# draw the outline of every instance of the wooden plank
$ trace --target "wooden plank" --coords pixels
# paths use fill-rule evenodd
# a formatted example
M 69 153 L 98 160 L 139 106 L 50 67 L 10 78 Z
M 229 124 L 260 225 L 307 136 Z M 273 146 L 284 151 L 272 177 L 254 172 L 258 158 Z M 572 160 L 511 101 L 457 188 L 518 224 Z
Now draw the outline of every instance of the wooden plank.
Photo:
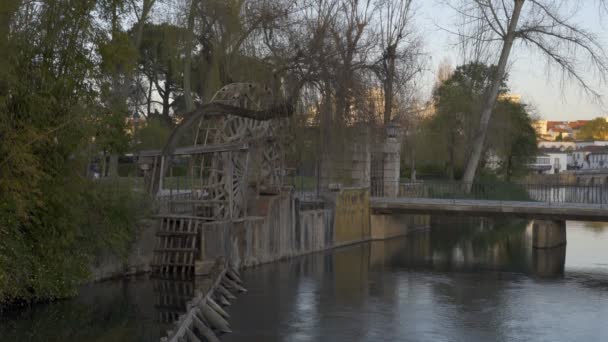
M 229 143 L 218 144 L 200 145 L 185 147 L 176 148 L 172 154 L 173 155 L 182 155 L 203 154 L 219 152 L 234 151 L 243 151 L 249 148 L 248 142 L 238 141 L 237 142 Z M 148 157 L 159 156 L 162 154 L 162 150 L 145 150 L 139 152 L 137 156 L 144 157 Z
M 195 248 L 183 247 L 178 247 L 174 248 L 158 248 L 153 251 L 163 252 L 166 251 L 172 252 L 183 251 L 191 252 L 189 251 L 194 251 L 198 250 Z
M 194 232 L 172 232 L 164 231 L 162 232 L 157 232 L 156 234 L 160 236 L 185 236 L 196 235 L 196 233 Z

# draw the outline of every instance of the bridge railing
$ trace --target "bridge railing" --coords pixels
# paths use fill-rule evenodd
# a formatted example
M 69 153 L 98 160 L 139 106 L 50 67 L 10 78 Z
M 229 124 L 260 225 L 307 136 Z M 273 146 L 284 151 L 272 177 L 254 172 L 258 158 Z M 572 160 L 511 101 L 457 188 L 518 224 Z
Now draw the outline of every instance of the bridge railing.
M 400 183 L 399 197 L 414 198 L 449 199 L 501 200 L 506 201 L 530 201 L 550 203 L 594 204 L 608 207 L 608 185 L 549 184 L 531 183 L 483 182 L 467 183 L 455 181 L 425 181 L 412 183 Z M 470 185 L 470 191 L 467 190 Z

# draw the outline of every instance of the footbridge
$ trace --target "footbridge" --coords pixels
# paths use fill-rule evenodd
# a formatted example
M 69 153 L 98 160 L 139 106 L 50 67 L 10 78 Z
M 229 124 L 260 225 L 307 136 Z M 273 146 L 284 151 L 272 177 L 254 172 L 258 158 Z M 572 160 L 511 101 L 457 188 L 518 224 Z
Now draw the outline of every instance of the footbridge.
M 400 185 L 397 197 L 372 197 L 370 202 L 372 217 L 372 226 L 376 225 L 382 229 L 393 229 L 398 224 L 401 215 L 423 214 L 430 215 L 448 215 L 494 217 L 516 217 L 534 220 L 533 239 L 533 246 L 537 248 L 550 248 L 566 244 L 566 220 L 591 221 L 608 222 L 608 185 L 552 184 L 532 184 L 478 183 L 469 185 L 458 182 L 421 182 Z
M 481 200 L 461 199 L 405 198 L 377 198 L 371 198 L 371 208 L 374 213 L 387 214 L 397 213 L 402 214 L 462 215 L 473 216 L 505 216 L 541 220 L 571 220 L 608 222 L 608 205 L 598 204 L 554 203 L 526 201 Z

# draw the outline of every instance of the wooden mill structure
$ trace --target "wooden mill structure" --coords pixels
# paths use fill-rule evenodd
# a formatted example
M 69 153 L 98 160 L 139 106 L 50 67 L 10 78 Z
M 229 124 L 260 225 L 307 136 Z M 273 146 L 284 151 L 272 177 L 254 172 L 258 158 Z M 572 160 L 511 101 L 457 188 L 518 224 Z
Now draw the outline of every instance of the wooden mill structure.
M 192 275 L 195 271 L 195 262 L 201 259 L 201 232 L 206 223 L 237 220 L 246 217 L 248 199 L 262 193 L 275 193 L 281 190 L 284 167 L 284 156 L 281 132 L 285 132 L 286 118 L 292 114 L 292 106 L 283 104 L 276 105 L 272 91 L 267 87 L 250 83 L 236 83 L 225 86 L 217 92 L 209 103 L 185 115 L 181 123 L 176 127 L 163 151 L 160 163 L 155 165 L 155 190 L 165 203 L 159 216 L 160 223 L 156 235 L 156 245 L 153 262 L 153 272 L 162 275 Z M 174 189 L 173 179 L 166 174 L 172 159 L 187 159 L 187 186 Z

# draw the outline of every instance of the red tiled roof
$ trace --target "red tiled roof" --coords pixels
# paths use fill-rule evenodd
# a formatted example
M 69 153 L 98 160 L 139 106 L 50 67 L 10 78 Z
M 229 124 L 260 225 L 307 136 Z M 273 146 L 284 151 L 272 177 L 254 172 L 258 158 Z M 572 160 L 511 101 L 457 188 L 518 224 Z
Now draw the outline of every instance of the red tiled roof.
M 589 122 L 589 120 L 576 120 L 578 121 L 573 121 L 568 123 L 569 127 L 573 129 L 579 129 L 583 126 Z
M 547 121 L 547 130 L 561 126 L 567 126 L 568 123 L 563 121 Z
M 569 133 L 570 131 L 570 130 L 565 128 L 559 127 L 553 127 L 555 128 L 551 128 L 550 131 L 555 132 Z
M 587 146 L 576 149 L 575 152 L 599 152 L 608 151 L 608 147 L 604 146 L 592 145 L 591 146 Z

